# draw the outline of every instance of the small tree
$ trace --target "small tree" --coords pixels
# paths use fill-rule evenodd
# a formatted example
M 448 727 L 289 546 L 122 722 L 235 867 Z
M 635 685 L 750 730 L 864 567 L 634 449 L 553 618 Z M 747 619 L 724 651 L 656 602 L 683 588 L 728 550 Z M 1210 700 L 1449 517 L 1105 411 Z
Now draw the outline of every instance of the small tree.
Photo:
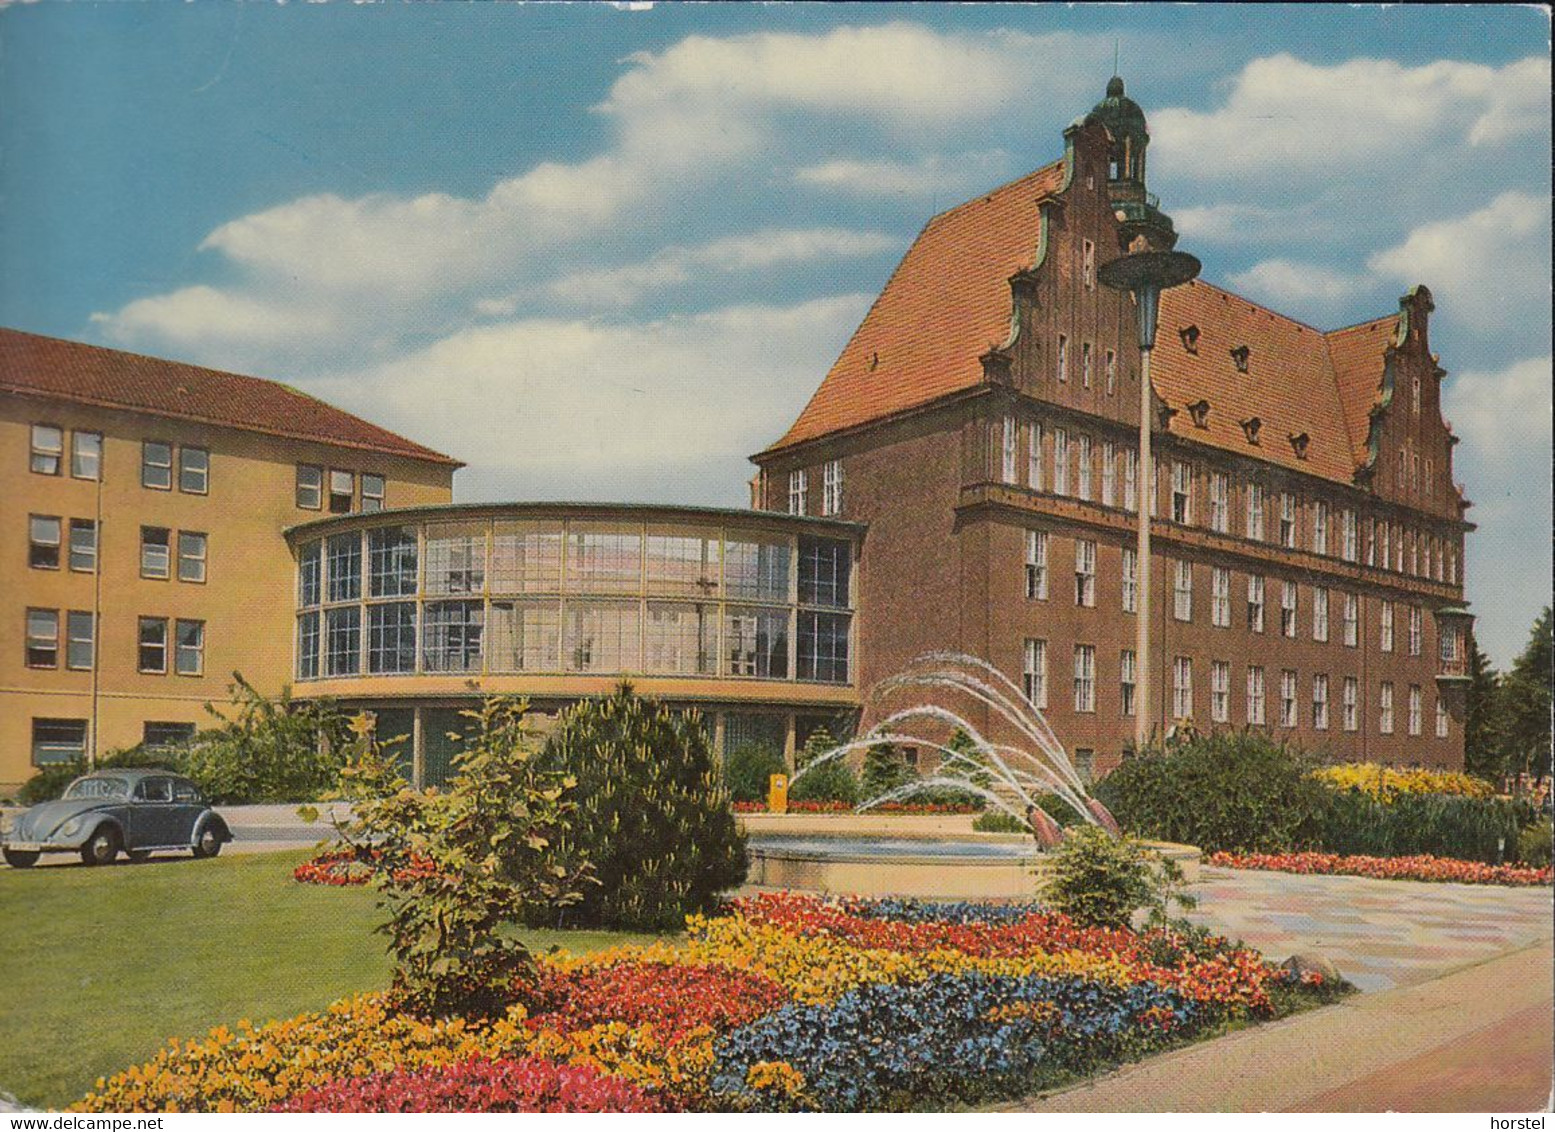
M 1499 783 L 1505 774 L 1504 738 L 1502 734 L 1500 677 L 1471 633 L 1468 639 L 1468 659 L 1469 683 L 1466 693 L 1464 733 L 1465 771 Z
M 859 784 L 844 756 L 835 756 L 817 766 L 812 766 L 815 760 L 838 746 L 826 728 L 818 728 L 807 740 L 803 748 L 796 757 L 796 777 L 789 794 L 790 799 L 794 801 L 839 802 L 855 806 L 859 799 Z
M 1504 763 L 1509 772 L 1545 777 L 1551 772 L 1552 747 L 1551 743 L 1552 611 L 1547 605 L 1536 618 L 1527 644 L 1501 682 Z
M 578 804 L 563 842 L 565 849 L 590 861 L 596 884 L 587 888 L 572 914 L 577 921 L 590 925 L 643 930 L 681 929 L 688 914 L 711 911 L 724 891 L 743 883 L 747 868 L 744 839 L 736 827 L 705 732 L 698 717 L 674 713 L 662 705 L 637 695 L 624 682 L 610 698 L 581 701 L 562 713 L 544 748 L 544 765 L 577 781 Z
M 781 753 L 762 743 L 744 743 L 732 750 L 725 760 L 724 777 L 730 799 L 739 802 L 767 802 L 771 775 L 787 773 L 788 769 Z
M 354 799 L 352 821 L 341 830 L 373 866 L 372 880 L 390 917 L 378 930 L 387 936 L 396 963 L 391 991 L 401 1008 L 425 1017 L 500 1015 L 521 993 L 533 972 L 532 955 L 512 930 L 536 910 L 574 902 L 589 870 L 559 848 L 575 806 L 567 797 L 575 781 L 541 766 L 524 723 L 525 702 L 500 696 L 486 700 L 478 711 L 463 713 L 474 722 L 466 751 L 455 757 L 456 776 L 444 792 L 416 791 L 404 781 L 396 760 L 372 739 L 370 721 L 358 716 L 350 760 L 341 775 L 342 793 Z
M 207 704 L 206 709 L 219 723 L 195 735 L 181 758 L 186 772 L 213 801 L 231 803 L 313 801 L 331 791 L 346 760 L 350 737 L 345 716 L 329 701 L 293 701 L 288 687 L 273 701 L 261 694 L 236 671 L 230 689 L 230 711 L 224 712 Z
M 902 787 L 918 778 L 917 772 L 891 743 L 883 743 L 870 748 L 866 753 L 860 777 L 860 790 L 864 800 L 869 801 Z

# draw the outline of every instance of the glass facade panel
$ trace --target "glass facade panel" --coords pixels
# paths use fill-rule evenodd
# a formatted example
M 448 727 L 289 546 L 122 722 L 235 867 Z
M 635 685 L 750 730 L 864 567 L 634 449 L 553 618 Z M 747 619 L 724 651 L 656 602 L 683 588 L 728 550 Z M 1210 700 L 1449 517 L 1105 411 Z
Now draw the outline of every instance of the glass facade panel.
M 325 628 L 325 671 L 328 676 L 357 675 L 361 671 L 360 648 L 361 611 L 359 606 L 344 606 L 326 611 Z
M 785 541 L 761 541 L 755 538 L 732 538 L 726 543 L 724 570 L 726 597 L 734 601 L 783 603 L 790 600 L 790 545 Z
M 649 602 L 645 625 L 645 668 L 646 672 L 691 675 L 712 675 L 716 669 L 715 659 L 717 647 L 718 608 L 715 604 L 669 603 Z
M 850 616 L 845 614 L 800 611 L 798 616 L 797 653 L 797 675 L 799 679 L 835 683 L 847 683 L 848 677 Z
M 298 600 L 301 607 L 313 606 L 320 603 L 322 590 L 322 543 L 312 542 L 303 545 L 299 550 L 299 577 Z
M 561 605 L 558 597 L 492 601 L 489 615 L 488 670 L 494 672 L 561 672 Z
M 416 605 L 411 602 L 395 602 L 368 606 L 368 671 L 372 673 L 408 673 L 415 671 L 416 649 Z
M 798 595 L 800 604 L 847 609 L 851 603 L 851 546 L 845 542 L 807 537 L 800 537 L 799 542 Z
M 647 532 L 645 546 L 647 592 L 654 595 L 684 595 L 710 598 L 717 596 L 720 571 L 720 544 L 716 536 L 709 537 L 686 531 L 650 527 Z
M 428 594 L 474 594 L 483 591 L 485 578 L 486 532 L 484 524 L 440 524 L 426 527 L 424 592 Z
M 494 528 L 490 586 L 493 593 L 554 593 L 560 591 L 563 550 L 563 533 L 559 522 L 496 523 Z
M 568 605 L 566 613 L 566 666 L 570 672 L 635 672 L 640 666 L 640 605 L 635 602 L 573 602 Z
M 570 526 L 567 559 L 567 589 L 576 593 L 638 593 L 641 589 L 643 549 L 642 532 L 634 525 L 574 522 Z
M 723 656 L 725 656 L 724 675 L 782 679 L 788 677 L 788 646 L 791 611 L 781 609 L 728 607 L 725 615 Z
M 374 598 L 412 596 L 416 593 L 418 546 L 416 529 L 407 527 L 384 527 L 368 531 L 369 578 L 369 595 Z
M 298 619 L 297 644 L 297 679 L 313 679 L 319 676 L 320 614 L 315 611 L 301 614 Z
M 354 601 L 361 597 L 362 549 L 361 535 L 355 531 L 330 537 L 327 541 L 325 553 L 327 582 L 327 600 L 331 602 Z
M 484 631 L 484 607 L 481 601 L 446 601 L 427 603 L 424 614 L 423 669 L 428 672 L 467 672 L 480 670 Z

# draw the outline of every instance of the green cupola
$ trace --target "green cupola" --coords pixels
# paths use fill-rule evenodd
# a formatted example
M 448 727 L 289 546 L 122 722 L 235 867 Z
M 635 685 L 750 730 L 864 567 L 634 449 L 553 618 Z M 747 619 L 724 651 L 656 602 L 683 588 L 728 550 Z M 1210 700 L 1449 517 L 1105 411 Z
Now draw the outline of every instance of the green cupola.
M 1171 219 L 1159 210 L 1158 200 L 1146 190 L 1146 159 L 1149 137 L 1145 115 L 1140 105 L 1127 96 L 1123 79 L 1115 74 L 1107 83 L 1105 96 L 1086 116 L 1086 124 L 1096 123 L 1105 127 L 1111 140 L 1107 164 L 1107 185 L 1109 197 L 1124 224 L 1133 234 L 1142 235 L 1153 245 L 1170 249 L 1176 238 Z

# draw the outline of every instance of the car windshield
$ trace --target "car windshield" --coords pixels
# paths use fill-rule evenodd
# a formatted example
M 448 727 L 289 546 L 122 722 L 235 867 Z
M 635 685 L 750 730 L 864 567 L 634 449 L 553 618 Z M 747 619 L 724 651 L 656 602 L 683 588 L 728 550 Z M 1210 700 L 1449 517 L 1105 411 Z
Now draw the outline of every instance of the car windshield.
M 90 777 L 80 779 L 71 784 L 63 796 L 67 799 L 125 798 L 129 796 L 130 786 L 126 780 L 114 777 Z

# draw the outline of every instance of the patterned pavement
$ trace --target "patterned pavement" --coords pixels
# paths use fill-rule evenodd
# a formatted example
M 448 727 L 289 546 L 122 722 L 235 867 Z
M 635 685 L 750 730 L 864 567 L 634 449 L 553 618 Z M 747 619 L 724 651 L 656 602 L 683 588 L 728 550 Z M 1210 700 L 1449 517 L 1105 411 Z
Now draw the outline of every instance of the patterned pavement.
M 1302 875 L 1205 867 L 1200 881 L 1187 889 L 1201 905 L 1189 918 L 1256 948 L 1275 961 L 1299 952 L 1321 952 L 1335 964 L 1341 974 L 1365 993 L 1417 984 L 1459 967 L 1496 956 L 1554 935 L 1555 899 L 1551 888 L 1510 889 L 1500 887 Z

